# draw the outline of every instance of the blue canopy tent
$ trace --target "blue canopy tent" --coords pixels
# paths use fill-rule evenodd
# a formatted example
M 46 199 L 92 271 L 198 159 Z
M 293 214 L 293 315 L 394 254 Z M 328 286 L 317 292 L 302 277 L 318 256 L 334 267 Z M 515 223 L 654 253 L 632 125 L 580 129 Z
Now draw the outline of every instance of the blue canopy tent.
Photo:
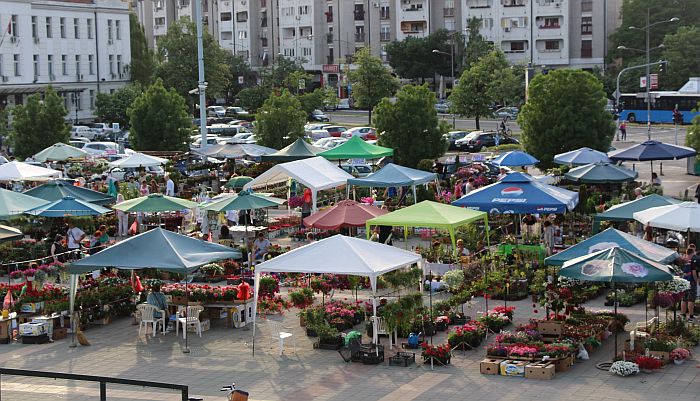
M 515 150 L 517 151 L 512 151 L 502 154 L 491 161 L 494 164 L 500 166 L 507 166 L 511 167 L 526 166 L 534 165 L 540 161 L 526 152 Z
M 656 194 L 651 194 L 642 198 L 615 205 L 605 211 L 594 216 L 593 225 L 593 233 L 599 232 L 598 231 L 601 221 L 630 221 L 635 220 L 633 216 L 634 213 L 656 207 L 680 203 L 680 201 L 675 199 L 666 197 Z
M 563 251 L 546 258 L 544 263 L 548 265 L 560 266 L 569 260 L 596 252 L 614 247 L 620 247 L 650 260 L 661 263 L 666 264 L 670 263 L 677 259 L 678 255 L 675 251 L 612 228 L 609 228 Z
M 416 185 L 424 184 L 438 180 L 437 174 L 423 171 L 401 166 L 391 163 L 389 163 L 381 169 L 363 178 L 355 178 L 347 180 L 348 186 L 348 195 L 350 190 L 350 186 L 371 187 L 377 187 L 381 188 L 392 187 L 412 186 L 414 199 L 414 203 L 417 203 L 416 192 Z
M 649 140 L 624 149 L 617 150 L 609 153 L 608 155 L 612 161 L 650 161 L 652 175 L 653 173 L 653 160 L 676 160 L 694 156 L 698 153 L 692 148 L 676 145 L 653 140 Z
M 579 198 L 577 193 L 538 182 L 527 174 L 516 172 L 507 175 L 500 181 L 473 191 L 452 203 L 455 206 L 461 206 L 491 213 L 510 213 L 514 214 L 535 213 L 564 213 L 571 210 L 577 205 Z
M 597 163 L 609 163 L 610 161 L 606 153 L 586 147 L 583 147 L 579 149 L 555 155 L 553 162 L 562 165 L 566 165 L 571 167 L 581 165 Z

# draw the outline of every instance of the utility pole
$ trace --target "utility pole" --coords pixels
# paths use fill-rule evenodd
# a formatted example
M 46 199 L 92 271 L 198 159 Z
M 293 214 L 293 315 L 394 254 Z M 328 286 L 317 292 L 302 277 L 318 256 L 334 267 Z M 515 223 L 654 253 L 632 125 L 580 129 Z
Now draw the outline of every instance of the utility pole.
M 197 40 L 198 73 L 198 91 L 199 97 L 200 119 L 201 147 L 203 150 L 207 145 L 207 122 L 206 97 L 205 93 L 207 85 L 205 80 L 204 69 L 203 40 L 203 17 L 201 0 L 195 0 L 195 13 Z

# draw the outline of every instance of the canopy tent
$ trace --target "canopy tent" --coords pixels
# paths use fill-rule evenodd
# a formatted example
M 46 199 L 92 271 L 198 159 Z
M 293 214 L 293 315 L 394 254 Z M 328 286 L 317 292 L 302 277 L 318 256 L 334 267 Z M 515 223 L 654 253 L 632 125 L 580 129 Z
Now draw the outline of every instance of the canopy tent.
M 400 209 L 382 216 L 371 219 L 366 222 L 367 233 L 368 239 L 371 234 L 370 226 L 397 226 L 404 227 L 404 234 L 407 238 L 407 227 L 413 227 L 436 228 L 447 229 L 450 235 L 453 247 L 456 247 L 455 232 L 456 228 L 474 221 L 483 220 L 486 226 L 488 243 L 488 217 L 487 213 L 466 209 L 426 200 L 414 205 Z
M 466 195 L 452 203 L 455 206 L 462 206 L 487 212 L 520 214 L 525 213 L 564 213 L 573 209 L 577 205 L 579 198 L 578 193 L 538 182 L 529 175 L 518 172 L 509 174 L 500 181 L 472 191 Z
M 638 177 L 638 172 L 615 165 L 608 163 L 595 163 L 574 168 L 564 175 L 566 179 L 577 182 L 601 184 L 614 183 L 619 183 L 633 181 Z
M 274 153 L 261 156 L 261 161 L 266 162 L 286 162 L 304 159 L 317 156 L 320 153 L 325 151 L 325 149 L 311 145 L 302 138 L 298 138 L 296 141 L 284 148 Z
M 167 159 L 156 157 L 141 153 L 135 153 L 127 157 L 109 163 L 109 166 L 113 167 L 128 168 L 138 168 L 155 166 L 159 166 L 167 163 L 169 161 Z
M 111 208 L 118 210 L 129 212 L 145 212 L 149 213 L 170 212 L 193 208 L 197 206 L 198 203 L 179 198 L 167 196 L 160 194 L 150 194 L 150 195 L 128 200 L 115 205 Z
M 680 201 L 656 194 L 651 194 L 644 197 L 612 206 L 607 210 L 594 216 L 593 233 L 597 232 L 601 221 L 629 221 L 634 220 L 633 213 L 656 207 L 680 203 Z
M 422 264 L 422 258 L 419 254 L 394 247 L 361 239 L 336 235 L 295 249 L 258 265 L 255 270 L 254 305 L 257 306 L 260 273 L 266 272 L 299 273 L 327 273 L 362 276 L 369 277 L 373 294 L 376 294 L 377 277 L 388 272 L 417 263 Z M 253 340 L 254 342 L 256 329 L 255 320 L 257 310 L 254 314 Z M 376 316 L 376 298 L 373 297 L 373 315 Z M 373 343 L 377 343 L 377 329 L 373 334 Z
M 254 179 L 252 177 L 244 176 L 237 176 L 229 179 L 224 186 L 226 188 L 230 188 L 235 190 L 239 190 L 243 188 L 245 184 L 246 184 Z
M 581 165 L 597 163 L 609 163 L 610 159 L 606 153 L 586 147 L 583 147 L 579 149 L 555 155 L 554 159 L 554 163 L 571 167 Z
M 393 156 L 394 150 L 390 148 L 370 144 L 363 140 L 358 136 L 353 136 L 346 142 L 336 147 L 320 153 L 319 155 L 329 160 L 360 159 L 376 159 L 387 156 Z
M 80 200 L 103 206 L 109 204 L 115 203 L 115 198 L 108 194 L 82 187 L 76 186 L 64 181 L 58 180 L 54 180 L 45 183 L 37 187 L 25 191 L 24 194 L 49 201 L 54 201 L 62 199 L 67 196 L 70 196 Z
M 10 241 L 23 238 L 24 234 L 20 230 L 16 228 L 4 225 L 0 225 L 0 242 Z
M 612 151 L 608 155 L 612 161 L 650 161 L 652 174 L 653 174 L 653 160 L 676 160 L 695 156 L 697 152 L 693 148 L 664 143 L 659 141 L 649 140 L 624 149 Z
M 31 209 L 45 205 L 49 203 L 47 200 L 42 199 L 32 196 L 0 188 L 0 218 L 6 219 L 14 215 L 22 214 Z
M 39 162 L 55 161 L 60 162 L 66 161 L 70 159 L 76 159 L 85 157 L 89 154 L 81 149 L 63 143 L 57 143 L 44 149 L 33 156 L 33 159 Z
M 558 266 L 563 265 L 566 261 L 602 250 L 611 248 L 617 246 L 656 262 L 663 263 L 671 263 L 678 257 L 677 253 L 671 249 L 664 247 L 612 228 L 609 228 L 573 246 L 546 258 L 544 264 Z
M 208 146 L 201 148 L 195 149 L 194 152 L 201 155 L 211 157 L 222 159 L 235 159 L 248 157 L 253 158 L 259 158 L 264 155 L 272 154 L 277 152 L 278 150 L 255 144 L 218 144 L 220 145 Z
M 51 178 L 59 178 L 62 174 L 60 171 L 46 168 L 25 163 L 17 161 L 14 161 L 0 165 L 0 181 L 21 180 L 43 180 Z
M 329 161 L 321 157 L 314 157 L 306 159 L 279 164 L 271 168 L 244 186 L 244 189 L 263 187 L 287 182 L 290 177 L 294 179 L 311 190 L 313 210 L 317 211 L 317 199 L 318 191 L 339 187 L 346 184 L 348 179 L 354 178 L 352 176 Z
M 36 208 L 27 211 L 28 214 L 45 217 L 56 218 L 71 216 L 93 216 L 102 215 L 111 212 L 112 210 L 71 197 L 64 197 L 64 198 Z
M 249 210 L 270 207 L 274 207 L 282 204 L 286 202 L 286 200 L 254 193 L 248 190 L 235 195 L 226 197 L 223 199 L 216 202 L 210 203 L 202 209 L 209 211 L 222 212 L 232 210 Z
M 417 202 L 416 193 L 416 186 L 422 184 L 439 180 L 437 174 L 433 173 L 401 166 L 391 163 L 389 163 L 377 171 L 363 178 L 354 178 L 348 180 L 348 193 L 349 187 L 353 185 L 363 187 L 378 187 L 382 188 L 389 187 L 395 187 L 412 186 L 414 201 Z
M 654 227 L 683 232 L 700 232 L 700 204 L 695 202 L 685 202 L 681 203 L 651 208 L 642 211 L 634 212 L 633 218 L 643 224 Z
M 355 227 L 359 227 L 364 226 L 369 219 L 387 214 L 388 211 L 373 206 L 367 205 L 351 200 L 344 200 L 331 207 L 327 208 L 305 218 L 303 222 L 305 226 L 325 230 L 336 230 L 340 228 Z
M 512 167 L 519 166 L 527 166 L 534 165 L 540 161 L 526 152 L 515 150 L 517 151 L 511 151 L 504 153 L 492 160 L 492 163 L 499 166 L 508 166 Z

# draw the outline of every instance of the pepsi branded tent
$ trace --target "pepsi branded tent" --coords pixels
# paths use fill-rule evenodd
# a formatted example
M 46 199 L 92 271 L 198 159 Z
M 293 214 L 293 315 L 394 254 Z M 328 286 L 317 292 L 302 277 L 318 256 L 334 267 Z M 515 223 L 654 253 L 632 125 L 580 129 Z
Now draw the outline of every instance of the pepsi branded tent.
M 507 175 L 500 181 L 473 191 L 452 203 L 455 206 L 461 206 L 491 213 L 509 213 L 513 214 L 536 213 L 564 213 L 573 209 L 579 201 L 578 193 L 538 182 L 527 174 L 516 172 Z

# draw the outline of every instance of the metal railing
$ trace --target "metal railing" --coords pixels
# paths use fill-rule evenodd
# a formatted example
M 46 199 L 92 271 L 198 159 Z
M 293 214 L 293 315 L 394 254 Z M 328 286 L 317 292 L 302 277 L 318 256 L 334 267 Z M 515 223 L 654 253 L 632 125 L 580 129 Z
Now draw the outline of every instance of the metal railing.
M 158 388 L 175 390 L 181 393 L 181 397 L 182 401 L 188 401 L 189 397 L 189 391 L 188 386 L 184 385 L 157 382 L 116 378 L 101 376 L 83 375 L 79 374 L 39 371 L 19 369 L 4 368 L 0 368 L 0 384 L 2 380 L 2 375 L 33 377 L 94 382 L 98 382 L 100 386 L 100 401 L 107 401 L 107 383 L 113 384 L 133 386 Z M 0 401 L 2 400 L 2 387 L 0 386 Z

